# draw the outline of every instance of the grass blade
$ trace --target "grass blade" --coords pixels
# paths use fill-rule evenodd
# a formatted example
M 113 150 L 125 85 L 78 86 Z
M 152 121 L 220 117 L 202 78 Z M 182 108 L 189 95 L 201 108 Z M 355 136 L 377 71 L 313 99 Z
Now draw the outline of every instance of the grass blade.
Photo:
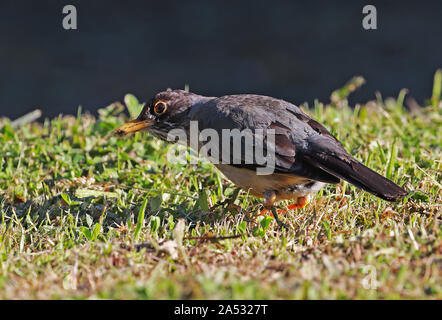
M 138 215 L 137 222 L 134 234 L 134 240 L 137 240 L 142 227 L 144 222 L 145 212 L 148 200 L 146 199 L 145 199 L 139 211 Z

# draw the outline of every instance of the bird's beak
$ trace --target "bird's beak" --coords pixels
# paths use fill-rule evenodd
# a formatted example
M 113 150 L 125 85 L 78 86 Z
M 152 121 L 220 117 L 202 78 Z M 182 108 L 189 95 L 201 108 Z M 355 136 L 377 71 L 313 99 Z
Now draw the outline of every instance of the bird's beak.
M 154 124 L 154 120 L 133 120 L 131 121 L 126 123 L 119 127 L 116 131 L 117 134 L 126 134 L 135 132 L 150 127 Z

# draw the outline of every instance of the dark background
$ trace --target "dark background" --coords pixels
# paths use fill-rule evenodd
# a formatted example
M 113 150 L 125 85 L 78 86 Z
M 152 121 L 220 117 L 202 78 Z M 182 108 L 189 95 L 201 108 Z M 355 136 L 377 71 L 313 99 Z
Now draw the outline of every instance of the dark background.
M 189 83 L 191 91 L 206 95 L 217 96 L 236 93 L 258 93 L 282 98 L 298 104 L 306 101 L 310 103 L 316 98 L 327 102 L 331 92 L 342 85 L 354 75 L 363 75 L 368 83 L 351 96 L 351 103 L 367 101 L 374 98 L 377 89 L 385 96 L 396 96 L 401 88 L 410 88 L 410 94 L 420 102 L 431 96 L 433 74 L 438 67 L 442 67 L 442 1 L 162 1 L 61 1 L 0 1 L 0 116 L 16 117 L 37 108 L 43 109 L 44 116 L 55 116 L 60 113 L 75 114 L 79 105 L 85 110 L 93 111 L 117 100 L 122 101 L 126 92 L 135 93 L 143 102 L 166 87 L 182 88 Z M 62 27 L 62 7 L 69 4 L 75 5 L 78 11 L 78 30 L 65 31 Z M 378 30 L 365 31 L 362 27 L 362 7 L 374 3 L 378 12 Z

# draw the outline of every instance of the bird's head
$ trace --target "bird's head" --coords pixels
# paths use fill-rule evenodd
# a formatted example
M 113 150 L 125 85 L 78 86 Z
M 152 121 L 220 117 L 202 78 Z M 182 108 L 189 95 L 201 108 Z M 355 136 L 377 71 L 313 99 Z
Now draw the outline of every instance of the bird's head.
M 116 133 L 122 134 L 126 134 L 142 130 L 147 130 L 155 136 L 166 141 L 169 130 L 176 129 L 186 129 L 189 123 L 189 119 L 188 115 L 191 107 L 196 105 L 203 101 L 205 97 L 200 96 L 183 90 L 173 90 L 169 89 L 155 95 L 144 107 L 138 118 L 123 125 L 117 129 Z

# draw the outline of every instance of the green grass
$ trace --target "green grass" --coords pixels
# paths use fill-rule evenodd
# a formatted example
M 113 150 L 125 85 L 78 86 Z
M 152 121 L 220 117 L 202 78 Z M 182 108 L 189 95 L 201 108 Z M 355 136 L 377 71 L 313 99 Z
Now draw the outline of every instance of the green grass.
M 122 137 L 113 134 L 113 130 L 127 119 L 124 106 L 118 103 L 101 110 L 98 119 L 83 113 L 17 126 L 5 118 L 0 121 L 0 299 L 106 298 L 131 299 L 299 299 L 361 299 L 382 298 L 441 299 L 441 164 L 442 108 L 439 88 L 419 112 L 409 113 L 403 105 L 404 91 L 396 98 L 383 99 L 379 94 L 376 100 L 349 109 L 346 97 L 354 88 L 335 92 L 332 106 L 316 103 L 311 109 L 303 108 L 330 129 L 356 158 L 411 191 L 410 196 L 398 203 L 388 203 L 345 184 L 325 187 L 305 209 L 294 211 L 280 218 L 292 228 L 280 231 L 271 217 L 255 217 L 261 201 L 236 188 L 209 164 L 187 165 L 168 165 L 165 156 L 170 146 L 145 133 Z M 133 114 L 138 109 L 136 97 L 128 96 L 125 100 Z M 233 197 L 234 204 L 221 206 L 215 204 Z

